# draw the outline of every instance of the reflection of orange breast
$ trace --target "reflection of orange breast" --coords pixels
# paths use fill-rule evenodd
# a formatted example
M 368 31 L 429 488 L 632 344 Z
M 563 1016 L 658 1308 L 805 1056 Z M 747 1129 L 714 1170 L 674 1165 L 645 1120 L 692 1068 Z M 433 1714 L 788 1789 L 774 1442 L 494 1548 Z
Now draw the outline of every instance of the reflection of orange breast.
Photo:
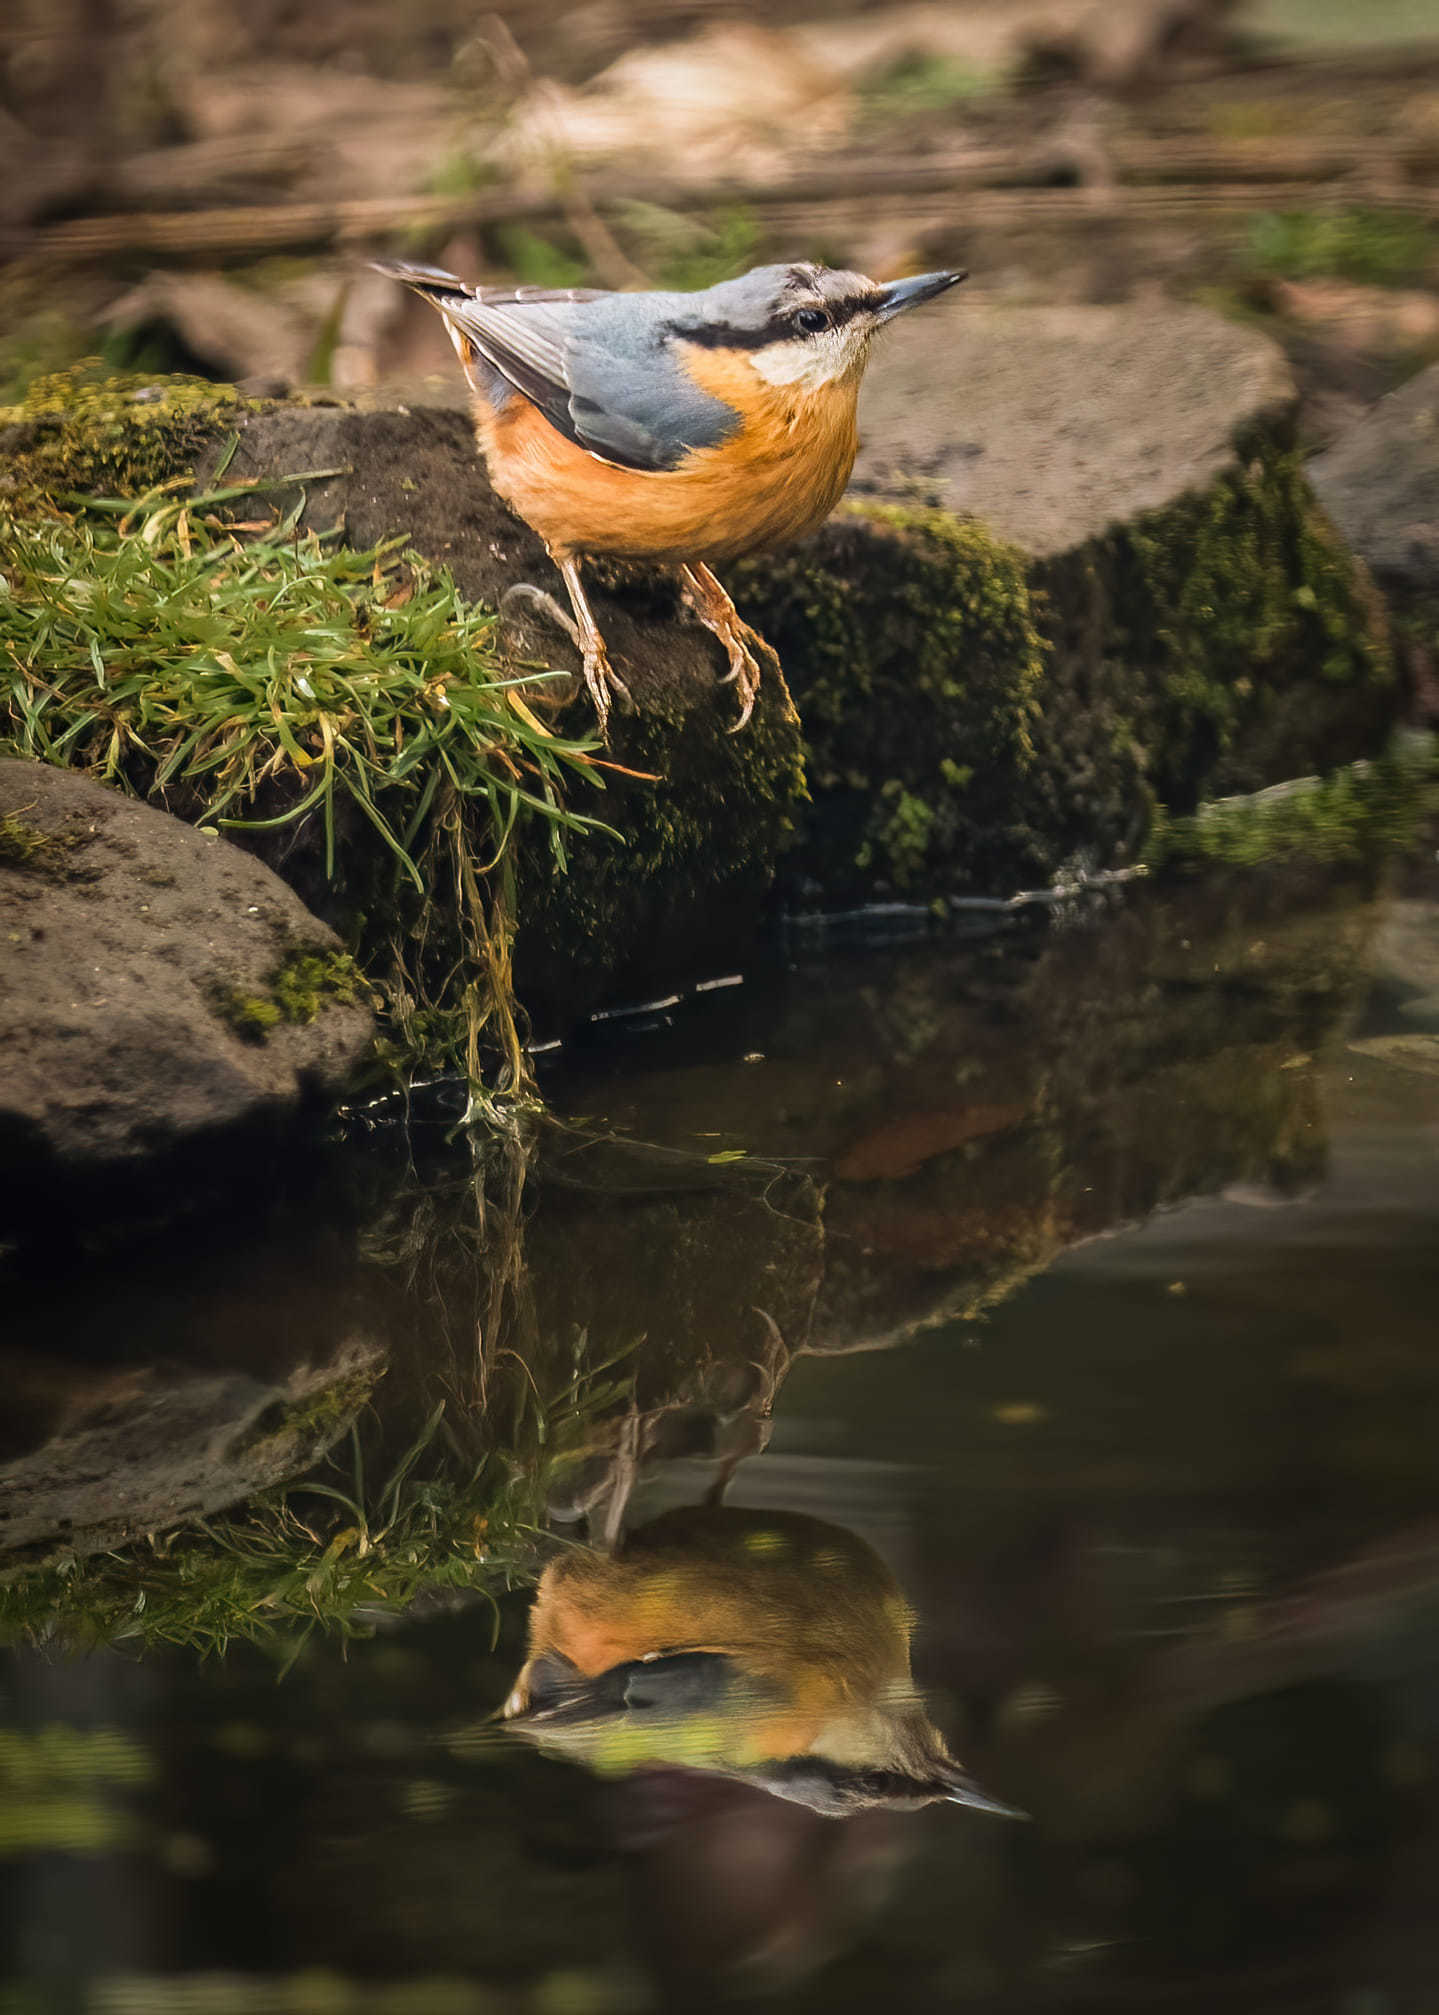
M 802 1716 L 820 1716 L 843 1704 L 870 1700 L 909 1678 L 910 1610 L 882 1562 L 856 1535 L 798 1515 L 708 1509 L 702 1514 L 675 1513 L 635 1536 L 637 1544 L 615 1559 L 577 1550 L 552 1563 L 542 1578 L 529 1622 L 529 1657 L 558 1652 L 588 1678 L 659 1652 L 702 1651 L 728 1654 L 743 1672 L 779 1692 L 787 1706 Z
M 478 433 L 495 489 L 553 550 L 672 560 L 721 560 L 788 542 L 813 529 L 835 506 L 847 484 L 857 449 L 855 413 L 859 374 L 813 390 L 769 385 L 757 374 L 745 353 L 683 346 L 694 379 L 744 417 L 737 431 L 718 446 L 694 450 L 678 469 L 655 472 L 634 471 L 601 461 L 560 434 L 530 401 L 516 393 L 497 413 L 478 392 L 474 400 Z

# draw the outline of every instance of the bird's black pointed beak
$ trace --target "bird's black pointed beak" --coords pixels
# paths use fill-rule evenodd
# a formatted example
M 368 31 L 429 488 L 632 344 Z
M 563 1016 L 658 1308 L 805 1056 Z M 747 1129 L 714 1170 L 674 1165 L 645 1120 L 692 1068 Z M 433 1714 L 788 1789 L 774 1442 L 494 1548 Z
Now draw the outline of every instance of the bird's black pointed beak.
M 943 1782 L 943 1795 L 945 1799 L 997 1816 L 1026 1821 L 1031 1816 L 1022 1810 L 999 1800 L 987 1793 L 962 1769 L 955 1767 L 946 1771 Z
M 881 322 L 887 321 L 911 308 L 925 303 L 964 281 L 968 276 L 966 271 L 941 271 L 898 280 L 883 287 L 875 310 Z

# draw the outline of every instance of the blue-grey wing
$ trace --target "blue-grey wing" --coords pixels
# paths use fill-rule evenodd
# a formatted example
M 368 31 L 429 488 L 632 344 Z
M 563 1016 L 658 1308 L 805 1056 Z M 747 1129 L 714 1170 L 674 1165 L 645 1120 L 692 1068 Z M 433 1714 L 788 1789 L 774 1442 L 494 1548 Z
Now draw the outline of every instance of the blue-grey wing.
M 648 306 L 647 297 L 576 292 L 561 294 L 525 289 L 503 294 L 430 294 L 436 305 L 493 370 L 535 404 L 557 430 L 597 457 L 633 469 L 652 472 L 676 468 L 695 448 L 715 445 L 737 430 L 741 416 L 691 381 L 664 340 L 663 317 Z
M 688 375 L 655 319 L 624 312 L 645 297 L 610 296 L 576 318 L 576 328 L 567 356 L 573 438 L 592 453 L 626 467 L 654 471 L 677 468 L 693 450 L 719 445 L 739 428 L 742 416 L 731 406 L 702 389 Z
M 584 1676 L 563 1654 L 546 1653 L 527 1666 L 528 1703 L 522 1714 L 508 1717 L 521 1723 L 557 1725 L 587 1723 L 640 1715 L 670 1721 L 694 1713 L 718 1711 L 734 1691 L 739 1675 L 735 1662 L 723 1653 L 675 1651 L 615 1666 L 595 1676 Z

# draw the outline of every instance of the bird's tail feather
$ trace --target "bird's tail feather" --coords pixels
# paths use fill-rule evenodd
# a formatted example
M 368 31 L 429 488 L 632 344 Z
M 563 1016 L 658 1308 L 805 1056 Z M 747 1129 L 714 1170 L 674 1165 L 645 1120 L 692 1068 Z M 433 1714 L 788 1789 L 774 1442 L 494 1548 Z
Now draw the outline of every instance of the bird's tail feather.
M 459 277 L 443 269 L 418 263 L 389 260 L 375 260 L 370 262 L 373 269 L 408 286 L 437 305 L 444 296 L 454 294 L 466 297 L 471 291 Z

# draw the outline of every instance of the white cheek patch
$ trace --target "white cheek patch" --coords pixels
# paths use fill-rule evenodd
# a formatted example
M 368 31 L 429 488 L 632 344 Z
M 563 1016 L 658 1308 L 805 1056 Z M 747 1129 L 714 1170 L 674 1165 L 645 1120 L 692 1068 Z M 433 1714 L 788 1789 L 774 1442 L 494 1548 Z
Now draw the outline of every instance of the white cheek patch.
M 772 343 L 752 353 L 750 361 L 758 376 L 774 386 L 796 385 L 812 391 L 849 374 L 862 364 L 872 330 L 852 323 L 811 336 Z

